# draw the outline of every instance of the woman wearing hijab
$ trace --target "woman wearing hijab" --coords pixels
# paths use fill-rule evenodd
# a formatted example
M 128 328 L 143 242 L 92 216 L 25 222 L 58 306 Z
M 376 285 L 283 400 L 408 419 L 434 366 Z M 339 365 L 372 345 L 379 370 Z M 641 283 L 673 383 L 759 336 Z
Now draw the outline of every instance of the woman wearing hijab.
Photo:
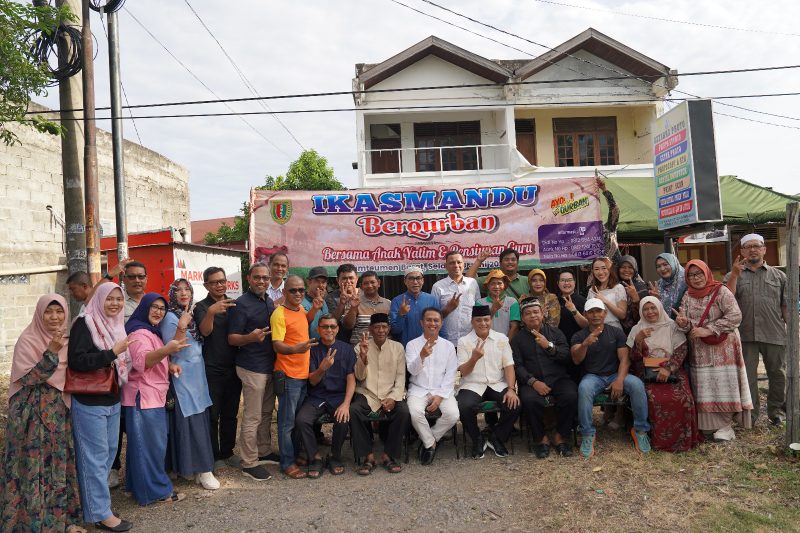
M 73 394 L 71 409 L 81 501 L 85 521 L 93 523 L 98 529 L 110 531 L 126 531 L 132 528 L 131 523 L 116 516 L 111 510 L 111 500 L 108 484 L 108 478 L 118 445 L 120 412 L 120 396 L 117 392 L 97 395 Z M 111 282 L 97 285 L 82 315 L 72 324 L 68 349 L 68 366 L 72 371 L 87 372 L 114 366 L 119 387 L 126 385 L 130 365 L 130 357 L 127 350 L 129 342 L 125 331 L 123 314 L 124 298 L 120 286 Z
M 686 280 L 688 287 L 675 320 L 680 330 L 688 334 L 692 347 L 690 362 L 690 373 L 698 414 L 698 428 L 703 431 L 714 432 L 714 440 L 729 441 L 735 438 L 733 427 L 734 420 L 745 428 L 750 428 L 752 404 L 742 351 L 742 347 L 737 328 L 741 321 L 741 312 L 734 296 L 724 285 L 714 279 L 708 266 L 701 260 L 690 260 L 686 266 Z
M 651 424 L 651 445 L 657 449 L 670 452 L 686 451 L 695 447 L 702 440 L 697 425 L 695 402 L 683 364 L 688 348 L 686 336 L 672 319 L 668 317 L 659 299 L 652 296 L 645 296 L 639 304 L 641 318 L 628 335 L 627 344 L 631 349 L 632 372 L 645 381 L 645 387 L 648 398 L 648 411 Z M 655 374 L 654 379 L 649 379 L 647 373 Z
M 69 324 L 68 307 L 64 298 L 57 294 L 47 294 L 38 300 L 32 321 L 21 334 L 14 347 L 10 380 L 5 452 L 0 465 L 0 481 L 4 489 L 0 495 L 0 520 L 4 531 L 65 531 L 69 533 L 86 532 L 80 525 L 82 521 L 71 425 L 69 414 L 70 396 L 63 393 L 67 361 L 67 340 L 66 329 Z
M 121 401 L 126 422 L 126 431 L 128 436 L 126 460 L 126 488 L 141 506 L 156 502 L 172 502 L 184 499 L 184 494 L 174 492 L 172 484 L 164 468 L 167 447 L 168 425 L 165 405 L 169 383 L 168 356 L 188 346 L 175 339 L 164 345 L 158 327 L 166 315 L 167 307 L 166 301 L 157 293 L 146 293 L 124 327 L 132 340 L 130 351 L 132 362 L 128 382 L 121 392 Z
M 561 307 L 557 296 L 549 292 L 546 287 L 546 276 L 543 270 L 539 269 L 533 269 L 528 274 L 529 293 L 521 297 L 520 301 L 531 297 L 537 299 L 540 303 L 545 316 L 546 325 L 556 328 L 558 327 L 560 320 Z
M 210 419 L 207 409 L 212 404 L 208 389 L 201 343 L 201 335 L 192 315 L 193 288 L 187 280 L 179 278 L 172 283 L 169 290 L 168 312 L 160 325 L 162 339 L 176 340 L 187 346 L 170 357 L 171 384 L 176 398 L 174 410 L 169 412 L 169 426 L 170 430 L 167 455 L 167 469 L 179 473 L 182 477 L 194 480 L 208 490 L 217 490 L 220 484 L 213 474 L 214 459 L 210 435 Z
M 620 321 L 624 332 L 629 333 L 634 326 L 640 319 L 639 311 L 641 299 L 648 295 L 648 286 L 639 274 L 637 261 L 633 256 L 627 255 L 621 256 L 618 268 L 618 277 L 626 292 L 627 298 L 627 309 L 625 318 Z
M 686 291 L 687 287 L 684 268 L 680 264 L 678 258 L 674 254 L 668 253 L 662 253 L 657 256 L 655 264 L 657 272 L 661 279 L 657 282 L 650 282 L 650 295 L 660 298 L 665 310 L 669 313 L 674 309 L 677 310 Z

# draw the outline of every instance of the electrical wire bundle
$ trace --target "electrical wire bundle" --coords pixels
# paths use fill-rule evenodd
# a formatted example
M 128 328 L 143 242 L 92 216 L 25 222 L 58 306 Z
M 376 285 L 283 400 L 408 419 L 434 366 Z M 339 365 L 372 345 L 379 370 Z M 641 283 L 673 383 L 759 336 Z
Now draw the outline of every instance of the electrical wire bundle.
M 106 0 L 104 3 L 100 0 L 89 0 L 89 7 L 93 10 L 97 12 L 106 13 L 111 13 L 116 11 L 120 9 L 124 4 L 126 0 Z
M 81 31 L 76 27 L 62 24 L 53 30 L 36 32 L 29 37 L 33 40 L 30 51 L 33 60 L 41 64 L 47 65 L 52 82 L 47 85 L 51 86 L 80 72 L 82 68 L 82 54 Z M 57 66 L 53 66 L 50 60 L 51 56 L 58 58 Z

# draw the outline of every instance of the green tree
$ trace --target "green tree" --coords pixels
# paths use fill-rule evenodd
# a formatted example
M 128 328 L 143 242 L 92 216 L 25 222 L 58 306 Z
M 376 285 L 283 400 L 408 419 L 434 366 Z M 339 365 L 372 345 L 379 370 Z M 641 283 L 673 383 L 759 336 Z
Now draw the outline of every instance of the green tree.
M 13 145 L 19 142 L 18 136 L 7 128 L 7 123 L 18 123 L 35 128 L 39 131 L 54 134 L 60 134 L 62 130 L 59 124 L 39 116 L 29 118 L 25 115 L 32 95 L 41 95 L 46 93 L 46 87 L 50 80 L 47 65 L 38 63 L 30 54 L 31 36 L 40 31 L 51 32 L 62 23 L 74 19 L 67 7 L 57 8 L 48 5 L 36 7 L 11 0 L 0 0 L 0 141 L 7 145 Z
M 266 176 L 264 184 L 255 188 L 261 190 L 343 190 L 344 186 L 334 175 L 334 170 L 329 165 L 327 159 L 312 149 L 303 151 L 296 161 L 291 163 L 285 176 Z M 224 223 L 216 233 L 207 233 L 204 239 L 207 244 L 219 244 L 246 240 L 249 235 L 249 217 L 250 209 L 249 202 L 244 202 L 240 211 L 241 215 L 235 217 L 233 228 Z

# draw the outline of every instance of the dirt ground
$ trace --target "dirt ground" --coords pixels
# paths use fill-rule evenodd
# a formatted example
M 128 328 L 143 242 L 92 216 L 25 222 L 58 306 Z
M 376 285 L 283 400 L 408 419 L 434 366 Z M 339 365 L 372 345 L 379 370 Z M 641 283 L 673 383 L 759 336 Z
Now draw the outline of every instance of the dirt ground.
M 345 444 L 346 474 L 336 477 L 326 473 L 318 480 L 291 480 L 277 473 L 277 467 L 269 467 L 274 479 L 259 483 L 243 476 L 238 470 L 226 466 L 217 472 L 222 488 L 212 492 L 184 479 L 176 482 L 176 489 L 187 494 L 186 501 L 140 507 L 121 489 L 112 490 L 115 512 L 134 523 L 135 531 L 159 532 L 204 531 L 450 531 L 455 530 L 568 531 L 800 531 L 800 461 L 783 453 L 783 430 L 768 427 L 763 418 L 752 431 L 737 431 L 737 439 L 729 445 L 705 444 L 685 454 L 652 453 L 644 457 L 633 450 L 629 435 L 603 427 L 598 430 L 595 457 L 587 461 L 580 457 L 539 460 L 529 453 L 519 437 L 515 437 L 516 453 L 502 460 L 489 451 L 483 460 L 456 459 L 452 441 L 444 443 L 432 467 L 422 467 L 413 456 L 401 474 L 391 475 L 379 467 L 368 478 L 356 475 L 349 444 Z M 7 376 L 0 377 L 0 446 L 4 447 Z

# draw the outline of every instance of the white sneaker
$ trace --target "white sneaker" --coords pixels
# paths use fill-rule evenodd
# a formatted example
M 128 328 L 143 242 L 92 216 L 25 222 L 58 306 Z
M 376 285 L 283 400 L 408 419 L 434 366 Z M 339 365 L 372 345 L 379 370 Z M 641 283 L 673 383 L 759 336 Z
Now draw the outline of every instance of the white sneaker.
M 111 469 L 107 481 L 109 489 L 117 488 L 120 484 L 119 470 Z
M 727 442 L 735 439 L 735 432 L 731 426 L 727 426 L 716 431 L 713 435 L 714 440 L 719 441 Z
M 209 490 L 216 490 L 220 488 L 220 483 L 214 476 L 212 472 L 204 472 L 196 475 L 195 479 L 198 484 L 202 485 L 204 489 Z

